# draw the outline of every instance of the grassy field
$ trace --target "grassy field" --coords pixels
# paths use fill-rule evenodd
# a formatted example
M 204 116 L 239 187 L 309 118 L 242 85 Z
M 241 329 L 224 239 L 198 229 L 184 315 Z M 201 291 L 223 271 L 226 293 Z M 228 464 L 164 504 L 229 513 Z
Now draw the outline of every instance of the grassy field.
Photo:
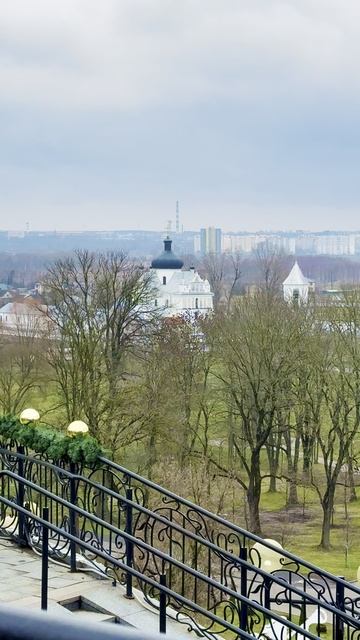
M 263 527 L 265 536 L 275 539 L 286 549 L 338 576 L 344 576 L 351 580 L 356 580 L 358 566 L 360 565 L 360 549 L 358 533 L 360 526 L 360 500 L 347 503 L 348 515 L 346 519 L 342 487 L 338 489 L 334 513 L 331 535 L 332 549 L 328 551 L 319 550 L 322 514 L 317 495 L 314 489 L 310 487 L 300 487 L 298 493 L 300 506 L 290 509 L 286 509 L 286 494 L 281 484 L 277 493 L 262 492 L 261 507 Z

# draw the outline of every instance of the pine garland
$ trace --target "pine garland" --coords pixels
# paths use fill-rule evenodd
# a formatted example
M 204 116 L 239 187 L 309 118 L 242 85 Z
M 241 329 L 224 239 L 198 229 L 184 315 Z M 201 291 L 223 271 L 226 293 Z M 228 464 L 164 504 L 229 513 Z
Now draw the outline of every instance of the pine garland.
M 37 453 L 44 454 L 53 460 L 58 461 L 82 463 L 91 465 L 95 463 L 99 457 L 103 452 L 101 447 L 95 438 L 87 434 L 83 435 L 70 436 L 59 431 L 33 424 L 23 425 L 15 418 L 11 417 L 0 417 L 0 440 L 13 440 Z

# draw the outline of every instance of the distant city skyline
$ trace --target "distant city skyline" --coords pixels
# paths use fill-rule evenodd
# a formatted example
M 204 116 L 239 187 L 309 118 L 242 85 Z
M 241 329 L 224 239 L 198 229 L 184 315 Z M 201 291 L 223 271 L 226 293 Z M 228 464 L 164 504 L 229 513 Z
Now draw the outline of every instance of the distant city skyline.
M 314 232 L 333 231 L 355 232 L 360 230 L 360 210 L 351 210 L 352 223 L 347 222 L 346 211 L 320 208 L 315 208 L 308 210 L 308 215 L 296 208 L 286 208 L 288 220 L 286 224 L 281 225 L 281 218 L 286 217 L 284 211 L 280 208 L 271 211 L 271 221 L 262 225 L 257 223 L 257 219 L 261 217 L 257 208 L 248 207 L 240 214 L 236 214 L 232 208 L 229 223 L 226 223 L 226 216 L 220 207 L 211 214 L 211 210 L 207 209 L 203 216 L 196 213 L 196 208 L 184 212 L 180 204 L 180 229 L 196 232 L 203 227 L 221 227 L 224 233 L 288 232 L 304 231 L 310 233 Z M 176 214 L 174 202 L 172 211 L 164 207 L 162 219 L 158 220 L 160 207 L 149 208 L 145 223 L 141 223 L 142 216 L 137 217 L 135 207 L 129 207 L 129 215 L 117 214 L 111 210 L 108 222 L 105 216 L 101 214 L 102 209 L 90 204 L 85 213 L 80 215 L 70 206 L 61 215 L 56 206 L 58 225 L 53 224 L 53 217 L 44 213 L 40 217 L 45 221 L 40 225 L 36 226 L 30 216 L 23 215 L 19 218 L 10 213 L 11 209 L 3 210 L 0 222 L 0 231 L 37 232 L 93 232 L 127 230 L 169 232 L 169 221 L 171 221 L 171 233 L 176 234 Z M 73 214 L 71 221 L 69 215 L 72 210 Z M 199 217 L 200 223 L 195 222 Z M 91 211 L 91 220 L 88 219 Z
M 127 232 L 150 232 L 166 234 L 175 237 L 183 232 L 195 233 L 199 233 L 202 228 L 220 228 L 223 234 L 243 234 L 272 233 L 290 234 L 301 233 L 315 234 L 322 233 L 360 233 L 360 215 L 358 221 L 358 226 L 349 227 L 338 225 L 323 226 L 319 225 L 309 228 L 299 226 L 285 227 L 275 226 L 262 227 L 249 224 L 247 227 L 243 226 L 229 228 L 222 226 L 219 222 L 200 225 L 200 226 L 187 227 L 180 223 L 180 232 L 176 232 L 176 219 L 174 215 L 170 229 L 169 226 L 169 218 L 164 221 L 164 225 L 159 227 L 150 224 L 147 226 L 108 226 L 92 225 L 87 228 L 83 227 L 69 226 L 61 225 L 57 228 L 50 225 L 41 227 L 33 228 L 28 221 L 22 226 L 13 225 L 13 226 L 0 225 L 0 233 L 7 232 L 21 235 L 28 233 L 73 233 L 77 234 L 96 233 Z
M 172 233 L 169 220 L 166 231 L 146 230 L 126 230 L 76 231 L 20 231 L 12 230 L 0 232 L 0 251 L 13 252 L 42 252 L 71 251 L 75 249 L 106 250 L 122 250 L 133 256 L 148 256 L 158 249 L 160 242 L 170 238 L 174 241 L 175 250 L 185 255 L 200 255 L 225 253 L 250 255 L 255 252 L 260 245 L 265 243 L 287 255 L 305 255 L 354 256 L 360 255 L 360 231 L 328 230 L 316 231 L 294 230 L 288 231 L 284 230 L 232 231 L 224 231 L 219 227 L 208 226 L 197 231 L 181 231 Z
M 0 221 L 2 228 L 24 229 L 29 221 L 31 229 L 164 229 L 169 218 L 175 219 L 175 202 L 180 201 L 180 220 L 186 230 L 219 225 L 225 230 L 292 229 L 357 229 L 360 225 L 360 139 L 360 45 L 359 32 L 360 6 L 358 0 L 305 0 L 183 0 L 177 3 L 163 0 L 52 0 L 16 0 L 0 3 L 1 42 L 0 47 Z

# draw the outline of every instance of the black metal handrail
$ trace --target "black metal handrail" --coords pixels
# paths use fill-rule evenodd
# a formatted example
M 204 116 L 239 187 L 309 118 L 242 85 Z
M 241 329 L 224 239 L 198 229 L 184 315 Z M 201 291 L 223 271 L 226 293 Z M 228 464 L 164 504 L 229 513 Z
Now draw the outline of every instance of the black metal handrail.
M 80 538 L 68 532 L 53 524 L 46 519 L 30 512 L 28 510 L 5 498 L 0 495 L 0 502 L 15 509 L 18 512 L 29 517 L 43 527 L 49 529 L 55 533 L 64 537 L 70 542 L 87 550 L 113 565 L 139 579 L 140 582 L 144 582 L 153 587 L 158 591 L 170 596 L 175 596 L 175 598 L 184 604 L 192 608 L 197 612 L 201 614 L 205 614 L 215 622 L 223 624 L 224 620 L 210 612 L 206 611 L 202 608 L 171 590 L 163 584 L 163 585 L 116 559 L 100 549 L 94 549 L 93 546 L 85 542 Z M 239 635 L 249 640 L 253 640 L 253 636 L 233 625 L 226 622 L 226 627 L 230 630 L 234 631 Z M 44 490 L 44 495 L 48 494 L 55 500 L 55 496 Z M 306 634 L 313 639 L 317 636 Z M 23 482 L 22 478 L 18 477 L 18 482 Z M 68 503 L 69 508 L 74 506 Z
M 286 550 L 275 546 L 266 540 L 246 530 L 216 514 L 211 512 L 187 499 L 180 496 L 163 487 L 116 463 L 103 457 L 99 457 L 99 462 L 116 471 L 121 472 L 124 476 L 134 480 L 140 484 L 155 490 L 161 495 L 182 505 L 188 508 L 240 535 L 254 543 L 258 543 L 267 548 L 288 559 L 291 563 L 301 565 L 318 576 L 322 576 L 333 582 L 341 584 L 345 588 L 350 588 L 360 597 L 360 588 L 352 583 L 350 584 L 344 578 L 337 576 Z M 131 481 L 128 485 L 131 486 Z
M 326 610 L 335 617 L 340 615 L 338 611 L 346 611 L 351 617 L 353 626 L 358 627 L 359 609 L 359 599 L 349 598 L 349 593 L 345 593 L 345 589 L 353 591 L 353 586 L 339 579 L 336 585 L 336 593 L 333 597 L 328 586 L 318 582 L 322 578 L 320 569 L 311 578 L 311 580 L 303 581 L 303 589 L 291 583 L 293 571 L 286 571 L 287 579 L 274 573 L 270 575 L 265 571 L 246 562 L 246 555 L 241 554 L 247 549 L 240 549 L 239 557 L 235 556 L 207 539 L 200 537 L 141 505 L 130 500 L 96 482 L 78 474 L 73 474 L 65 469 L 43 460 L 4 449 L 0 449 L 0 452 L 22 461 L 22 470 L 26 469 L 23 463 L 27 461 L 31 464 L 37 464 L 47 467 L 58 474 L 68 477 L 71 482 L 69 488 L 73 487 L 73 480 L 81 481 L 121 502 L 126 505 L 126 516 L 130 508 L 134 508 L 166 526 L 185 535 L 191 540 L 206 547 L 229 562 L 234 567 L 241 570 L 240 583 L 242 589 L 241 593 L 250 599 L 254 595 L 259 600 L 259 586 L 256 581 L 258 576 L 264 581 L 260 592 L 265 608 L 270 608 L 272 603 L 276 605 L 289 604 L 289 615 L 292 615 L 291 608 L 301 609 L 303 620 L 306 616 L 306 606 L 317 606 L 319 612 L 320 608 Z M 282 599 L 278 592 L 271 596 L 271 585 L 276 585 L 283 591 Z M 244 574 L 249 576 L 250 572 L 256 577 L 250 580 L 252 587 L 248 587 L 248 578 L 244 579 Z M 305 589 L 312 588 L 318 596 L 320 602 Z M 101 540 L 96 533 L 93 542 L 101 544 Z M 229 581 L 235 589 L 234 580 Z M 76 491 L 74 493 L 73 504 L 76 499 Z M 279 554 L 279 549 L 275 547 L 274 550 Z M 121 481 L 122 488 L 127 485 Z M 325 599 L 327 594 L 330 602 Z M 342 588 L 342 582 L 346 587 Z M 187 594 L 183 591 L 182 596 Z M 195 568 L 199 569 L 196 563 Z
M 23 454 L 13 453 L 14 457 L 21 458 L 48 468 L 71 479 L 79 481 L 99 490 L 105 494 L 114 498 L 123 504 L 142 513 L 153 518 L 164 525 L 175 530 L 208 549 L 210 549 L 230 562 L 236 567 L 252 573 L 266 581 L 271 577 L 271 583 L 277 585 L 282 589 L 286 589 L 288 599 L 294 604 L 295 600 L 293 594 L 301 599 L 295 602 L 307 605 L 319 606 L 319 598 L 289 582 L 285 577 L 281 577 L 273 573 L 270 574 L 260 567 L 255 566 L 240 556 L 236 557 L 231 553 L 210 541 L 203 538 L 173 522 L 172 522 L 138 503 L 86 477 L 59 467 L 49 462 Z M 321 599 L 321 608 L 333 615 L 337 614 L 338 610 L 330 603 L 325 600 Z M 355 618 L 349 614 L 354 623 L 359 623 L 358 618 Z M 354 587 L 345 582 L 347 589 Z M 279 604 L 280 599 L 278 595 L 276 599 Z M 117 530 L 120 535 L 120 530 Z
M 224 620 L 183 597 L 175 593 L 164 585 L 146 576 L 135 569 L 124 564 L 103 551 L 93 548 L 90 544 L 54 525 L 47 520 L 39 516 L 33 514 L 26 509 L 0 496 L 0 502 L 9 506 L 26 516 L 29 516 L 39 524 L 64 537 L 69 541 L 89 551 L 113 565 L 139 579 L 139 581 L 150 585 L 158 591 L 170 596 L 174 596 L 182 603 L 192 608 L 198 613 L 205 614 L 216 623 L 224 624 Z M 227 629 L 235 632 L 240 636 L 248 640 L 253 640 L 254 636 L 238 628 L 230 623 L 226 622 L 225 625 Z M 317 640 L 317 637 L 312 634 L 306 633 L 305 635 L 313 640 Z M 292 629 L 296 625 L 291 625 Z
M 48 640 L 161 640 L 161 635 L 145 633 L 123 624 L 113 625 L 101 625 L 94 628 L 94 625 L 83 621 L 70 620 L 66 617 L 60 619 L 50 613 L 44 614 L 32 611 L 27 611 L 17 608 L 10 608 L 0 604 L 0 639 L 5 640 Z
M 314 574 L 341 585 L 347 589 L 351 588 L 352 591 L 360 597 L 360 588 L 341 577 L 335 575 L 290 552 L 285 549 L 274 546 L 266 540 L 250 532 L 214 513 L 180 496 L 144 477 L 114 462 L 103 457 L 99 457 L 99 462 L 107 467 L 123 474 L 124 478 L 123 487 L 131 487 L 131 480 L 135 481 L 139 484 L 155 490 L 164 499 L 165 497 L 178 503 L 208 519 L 216 523 L 254 543 L 258 543 L 290 561 L 289 564 L 296 564 L 305 568 Z M 0 447 L 0 453 L 25 460 L 29 460 L 34 463 L 38 463 L 57 470 L 65 475 L 70 473 L 65 468 L 57 466 L 47 461 L 36 458 Z M 154 518 L 158 515 L 154 510 L 149 510 Z M 77 475 L 83 481 L 86 479 L 90 479 L 83 475 Z M 103 484 L 96 483 L 100 488 L 107 489 Z M 227 551 L 219 545 L 215 545 L 223 551 Z M 135 500 L 135 505 L 143 506 Z M 172 522 L 171 525 L 175 528 L 176 523 Z M 201 536 L 202 540 L 207 539 L 205 536 Z M 166 507 L 169 503 L 163 503 Z M 286 566 L 284 562 L 284 568 L 286 571 Z M 189 530 L 185 529 L 188 535 Z M 125 481 L 129 477 L 129 482 Z M 89 470 L 93 473 L 94 469 Z
M 196 578 L 205 582 L 227 594 L 231 598 L 240 602 L 242 606 L 251 607 L 260 613 L 266 618 L 280 623 L 282 627 L 311 640 L 318 640 L 316 636 L 302 627 L 288 620 L 258 603 L 243 596 L 237 592 L 224 585 L 220 585 L 215 580 L 208 577 L 187 566 L 129 534 L 124 531 L 119 531 L 114 526 L 87 512 L 77 506 L 42 488 L 10 471 L 0 471 L 0 477 L 8 476 L 18 483 L 30 487 L 50 499 L 66 507 L 70 511 L 74 511 L 79 515 L 83 516 L 117 534 L 145 551 L 149 551 L 160 558 L 166 563 L 175 565 Z M 8 499 L 0 495 L 0 502 L 25 515 L 29 518 L 68 540 L 85 549 L 125 572 L 135 576 L 140 582 L 144 582 L 157 590 L 169 596 L 172 601 L 178 601 L 183 604 L 189 609 L 194 611 L 242 637 L 252 640 L 254 636 L 191 601 L 130 566 L 122 562 L 100 549 L 95 548 L 81 539 Z M 334 608 L 334 614 L 341 617 L 341 621 L 347 623 L 353 627 L 356 621 L 345 613 Z M 360 629 L 360 621 L 355 627 Z

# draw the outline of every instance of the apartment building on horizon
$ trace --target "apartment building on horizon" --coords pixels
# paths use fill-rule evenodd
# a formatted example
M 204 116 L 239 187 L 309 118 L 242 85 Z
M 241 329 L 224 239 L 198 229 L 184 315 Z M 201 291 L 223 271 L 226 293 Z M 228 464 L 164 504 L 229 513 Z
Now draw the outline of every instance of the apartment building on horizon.
M 267 243 L 278 250 L 291 255 L 318 255 L 341 256 L 351 256 L 360 254 L 360 232 L 305 232 L 301 231 L 293 232 L 286 232 L 222 233 L 220 229 L 210 228 L 200 230 L 200 234 L 194 236 L 194 252 L 203 255 L 210 253 L 239 253 L 249 254 L 255 251 L 260 244 Z M 215 242 L 215 235 L 216 231 L 220 232 Z M 221 246 L 219 250 L 219 241 Z
M 201 253 L 201 255 L 214 254 L 219 254 L 223 251 L 222 244 L 222 230 L 211 226 L 209 227 L 200 229 L 200 234 L 197 238 L 197 242 L 194 241 L 194 247 L 195 253 Z

